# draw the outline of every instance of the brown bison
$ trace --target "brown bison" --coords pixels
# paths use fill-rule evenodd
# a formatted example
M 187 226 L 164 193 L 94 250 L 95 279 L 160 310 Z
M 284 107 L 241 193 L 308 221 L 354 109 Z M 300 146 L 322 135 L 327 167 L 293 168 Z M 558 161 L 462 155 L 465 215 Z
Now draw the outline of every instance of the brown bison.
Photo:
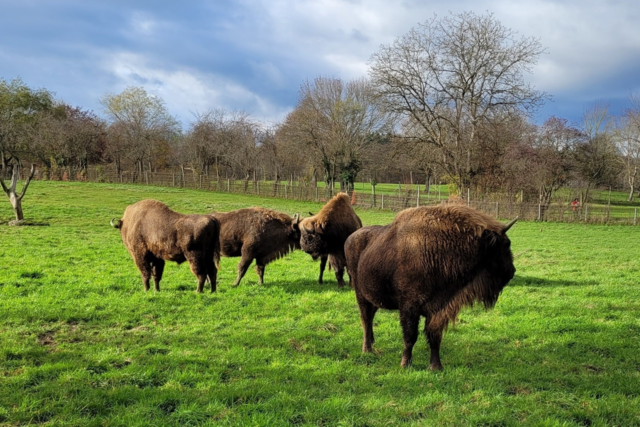
M 217 220 L 206 215 L 185 215 L 175 212 L 159 201 L 153 200 L 142 200 L 126 208 L 122 219 L 117 221 L 111 220 L 111 226 L 120 229 L 123 242 L 141 273 L 145 291 L 149 291 L 149 280 L 152 275 L 156 291 L 160 290 L 159 286 L 166 261 L 174 261 L 179 264 L 188 260 L 192 272 L 198 279 L 197 292 L 202 292 L 207 279 L 211 284 L 211 292 L 216 291 L 216 280 L 220 254 L 219 239 L 220 224 Z
M 344 193 L 340 193 L 328 201 L 317 214 L 300 221 L 301 238 L 300 242 L 301 248 L 315 259 L 321 258 L 321 266 L 319 283 L 322 283 L 322 276 L 327 257 L 331 266 L 334 270 L 339 287 L 343 287 L 345 283 L 343 279 L 344 269 L 346 264 L 344 248 L 344 243 L 351 234 L 362 226 L 362 222 L 351 206 L 349 196 Z
M 444 206 L 411 208 L 400 212 L 390 225 L 363 227 L 346 240 L 345 248 L 348 273 L 358 302 L 363 330 L 363 352 L 372 352 L 374 315 L 379 308 L 399 310 L 404 342 L 404 350 L 400 366 L 406 367 L 411 364 L 413 348 L 418 336 L 420 316 L 425 316 L 425 334 L 431 350 L 430 370 L 442 370 L 439 352 L 443 331 L 449 322 L 454 321 L 461 308 L 479 301 L 488 308 L 493 306 L 505 285 L 513 278 L 515 271 L 509 239 L 506 233 L 516 220 L 505 225 L 485 214 L 465 206 Z
M 259 283 L 263 284 L 264 269 L 267 264 L 285 255 L 291 251 L 300 247 L 299 217 L 297 213 L 293 218 L 283 213 L 258 207 L 252 207 L 225 213 L 216 213 L 210 214 L 220 222 L 220 244 L 222 257 L 241 257 L 238 267 L 238 274 L 233 286 L 237 286 L 240 282 L 253 260 L 256 260 L 256 272 L 259 277 Z

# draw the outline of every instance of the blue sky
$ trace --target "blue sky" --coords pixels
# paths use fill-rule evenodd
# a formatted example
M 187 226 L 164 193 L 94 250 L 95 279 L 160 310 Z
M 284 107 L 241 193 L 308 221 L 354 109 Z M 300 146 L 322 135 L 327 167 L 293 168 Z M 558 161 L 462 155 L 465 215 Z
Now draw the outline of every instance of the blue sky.
M 536 88 L 553 96 L 534 118 L 539 123 L 553 114 L 579 125 L 583 113 L 596 102 L 608 102 L 616 115 L 628 106 L 628 95 L 640 92 L 640 11 L 635 0 L 547 0 L 405 1 L 383 0 L 260 0 L 170 1 L 0 0 L 0 77 L 9 80 L 19 76 L 32 88 L 45 87 L 69 104 L 104 115 L 98 99 L 108 93 L 119 93 L 128 86 L 142 86 L 150 93 L 163 98 L 170 112 L 186 126 L 194 119 L 194 114 L 217 108 L 244 110 L 260 121 L 272 123 L 282 120 L 296 104 L 299 89 L 304 80 L 322 76 L 350 79 L 366 77 L 369 57 L 383 44 L 388 44 L 418 24 L 430 18 L 469 10 L 479 14 L 490 12 L 506 27 L 517 31 L 519 35 L 538 38 L 546 51 L 528 79 Z

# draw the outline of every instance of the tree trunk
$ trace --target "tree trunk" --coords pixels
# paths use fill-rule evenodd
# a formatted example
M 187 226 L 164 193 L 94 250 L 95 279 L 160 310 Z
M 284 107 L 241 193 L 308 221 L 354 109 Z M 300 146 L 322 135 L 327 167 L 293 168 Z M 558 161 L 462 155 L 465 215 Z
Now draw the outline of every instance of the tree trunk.
M 9 198 L 11 204 L 13 208 L 16 217 L 16 221 L 22 221 L 24 218 L 21 202 L 35 173 L 35 165 L 32 164 L 30 174 L 25 183 L 21 193 L 17 194 L 16 188 L 19 177 L 19 165 L 15 164 L 13 167 L 11 182 L 9 187 L 7 188 L 2 178 L 0 176 L 0 184 L 3 190 Z

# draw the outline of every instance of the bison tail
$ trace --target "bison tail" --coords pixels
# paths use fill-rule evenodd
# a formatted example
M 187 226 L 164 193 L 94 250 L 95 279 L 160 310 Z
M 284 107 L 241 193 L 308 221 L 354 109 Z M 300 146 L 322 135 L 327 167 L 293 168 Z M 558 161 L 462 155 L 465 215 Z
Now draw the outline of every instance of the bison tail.
M 221 248 L 220 242 L 219 238 L 215 240 L 215 242 L 213 250 L 213 259 L 215 266 L 219 271 L 220 269 Z
M 114 221 L 115 218 L 112 218 L 110 222 L 110 225 L 115 228 L 118 229 L 120 229 L 122 226 L 122 220 L 119 220 L 115 222 Z

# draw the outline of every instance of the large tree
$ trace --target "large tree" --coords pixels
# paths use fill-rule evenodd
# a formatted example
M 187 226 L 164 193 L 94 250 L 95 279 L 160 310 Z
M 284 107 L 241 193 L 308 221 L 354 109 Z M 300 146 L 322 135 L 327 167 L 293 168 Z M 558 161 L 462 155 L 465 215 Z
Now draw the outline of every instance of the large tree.
M 618 155 L 614 140 L 614 121 L 609 111 L 609 105 L 601 103 L 595 103 L 584 112 L 583 119 L 583 132 L 585 137 L 575 145 L 574 151 L 576 170 L 584 185 L 583 201 L 588 201 L 591 188 L 600 185 L 612 185 L 615 179 L 619 174 L 621 169 Z
M 460 190 L 470 184 L 479 127 L 514 111 L 532 111 L 544 101 L 545 94 L 536 90 L 524 79 L 543 51 L 538 39 L 524 37 L 518 38 L 515 32 L 506 28 L 490 14 L 476 15 L 471 11 L 439 18 L 435 17 L 412 29 L 389 45 L 384 45 L 371 57 L 369 75 L 387 109 L 407 117 L 415 128 L 411 136 L 417 143 L 434 145 L 440 151 L 446 171 Z
M 136 172 L 141 175 L 146 164 L 149 169 L 153 169 L 152 163 L 157 153 L 163 151 L 176 137 L 180 132 L 178 121 L 170 115 L 162 99 L 156 96 L 149 95 L 144 88 L 136 87 L 129 87 L 119 94 L 105 94 L 100 101 L 103 106 L 112 130 L 109 135 L 116 138 L 115 144 L 119 147 L 126 148 L 125 155 L 133 162 Z
M 37 113 L 34 117 L 24 128 L 24 133 L 23 137 L 28 151 L 39 160 L 45 169 L 44 174 L 55 179 L 55 170 L 71 172 L 77 171 L 82 175 L 90 163 L 95 164 L 102 160 L 106 142 L 106 135 L 104 122 L 91 112 L 57 102 L 52 110 Z
M 551 117 L 539 128 L 532 127 L 529 132 L 524 132 L 518 142 L 509 145 L 505 153 L 502 167 L 508 189 L 510 193 L 522 192 L 524 198 L 530 200 L 535 197 L 540 205 L 542 219 L 543 219 L 555 193 L 571 179 L 574 168 L 573 147 L 585 138 L 583 134 L 576 128 L 569 125 L 566 119 Z
M 339 178 L 345 189 L 351 189 L 361 166 L 361 155 L 366 148 L 375 141 L 377 135 L 388 133 L 393 123 L 392 116 L 379 105 L 368 80 L 360 79 L 347 82 L 334 78 L 318 77 L 312 82 L 306 81 L 301 87 L 298 103 L 294 111 L 288 115 L 278 135 L 291 141 L 296 141 L 302 145 L 302 152 L 310 151 L 315 163 L 321 165 L 328 191 L 332 189 L 335 181 Z
M 184 139 L 182 149 L 182 159 L 196 171 L 209 175 L 210 169 L 214 167 L 216 178 L 220 178 L 220 169 L 226 168 L 236 171 L 247 181 L 257 169 L 257 146 L 259 127 L 247 112 L 241 111 L 235 111 L 229 112 L 223 109 L 215 109 L 196 115 L 196 120 L 190 124 Z
M 29 153 L 25 145 L 24 134 L 25 128 L 32 124 L 41 114 L 52 110 L 54 106 L 54 98 L 52 93 L 45 89 L 30 89 L 21 79 L 17 78 L 8 82 L 0 78 L 0 167 L 4 174 L 10 163 L 20 164 L 20 159 Z

